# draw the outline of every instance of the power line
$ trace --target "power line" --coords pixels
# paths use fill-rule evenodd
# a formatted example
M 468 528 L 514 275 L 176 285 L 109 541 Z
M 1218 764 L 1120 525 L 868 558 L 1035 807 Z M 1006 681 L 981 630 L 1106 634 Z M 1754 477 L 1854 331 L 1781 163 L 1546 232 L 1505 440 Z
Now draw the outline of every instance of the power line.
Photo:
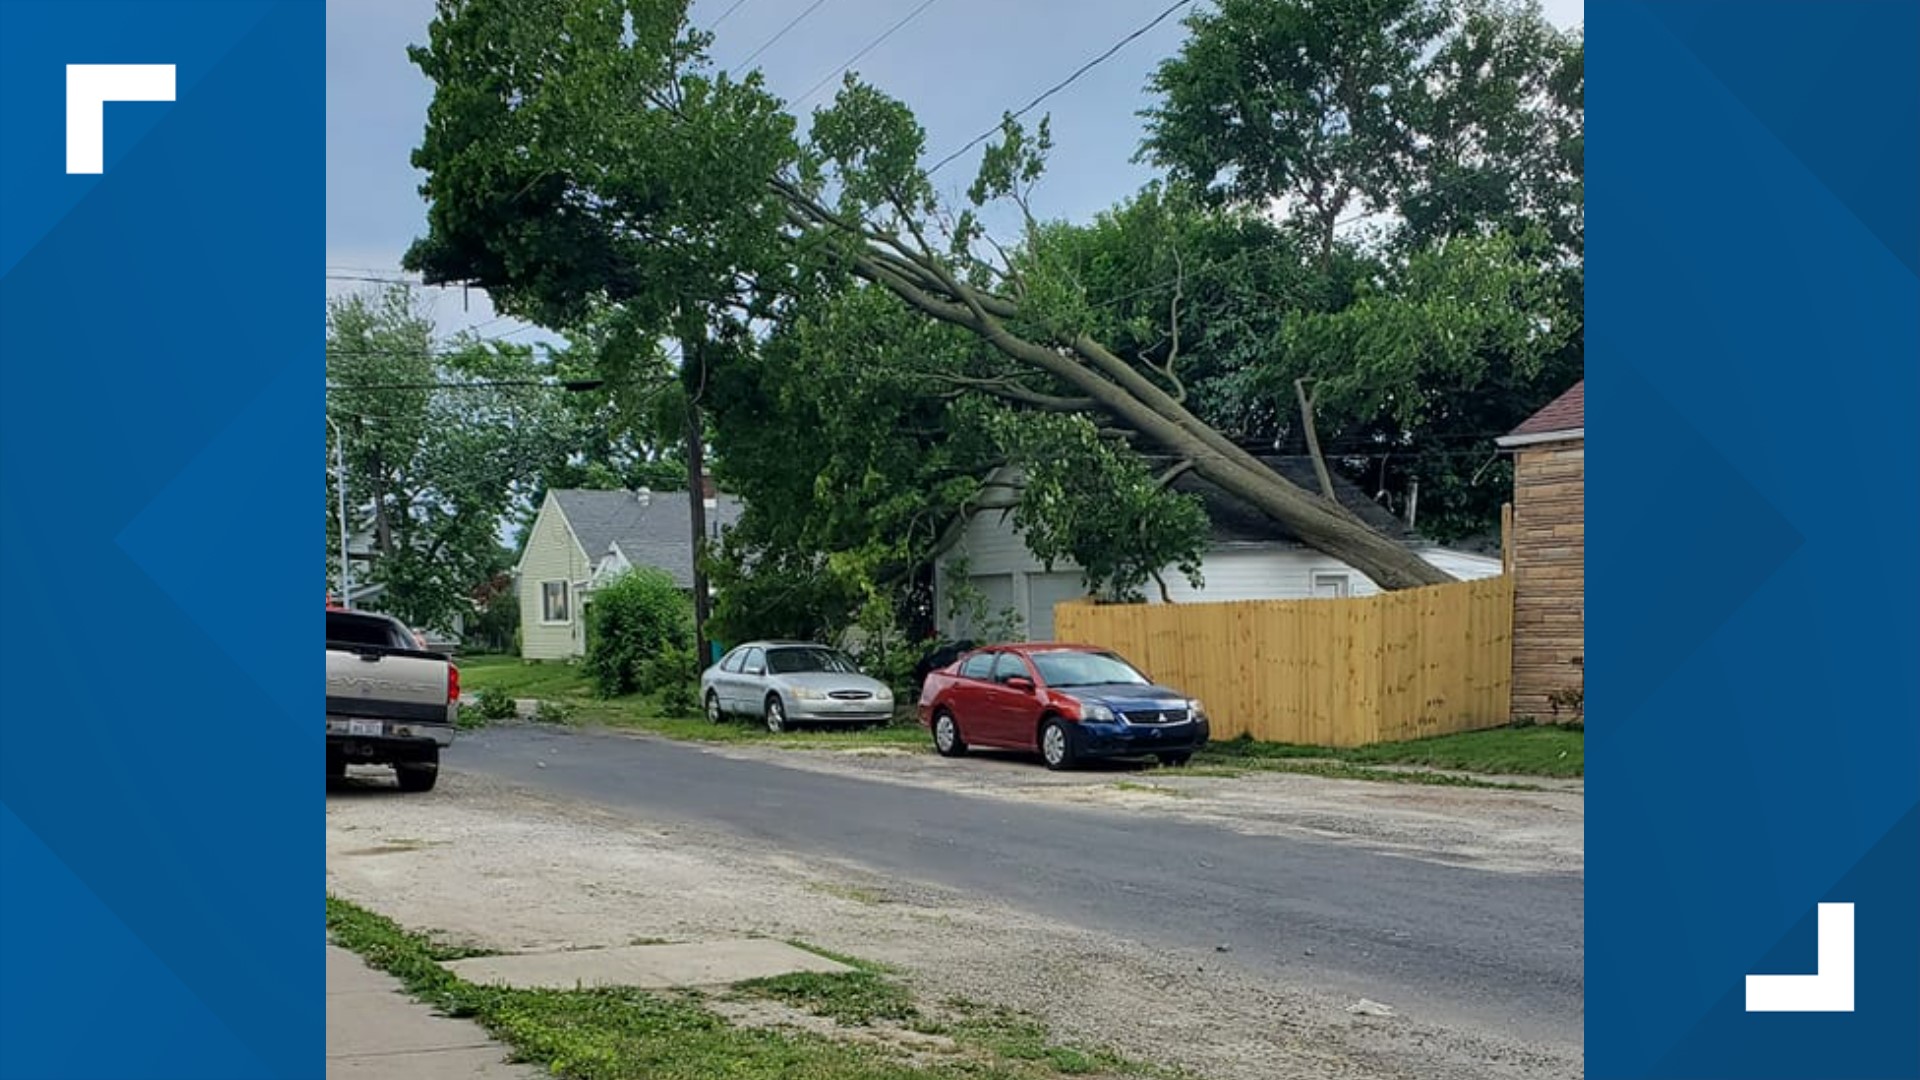
M 739 67 L 746 68 L 759 56 L 785 36 L 799 24 L 825 4 L 828 0 L 815 0 L 812 4 L 803 11 L 772 37 L 739 63 Z
M 919 5 L 885 31 L 862 48 L 844 63 L 824 76 L 794 101 L 793 105 L 797 108 L 830 82 L 844 73 L 867 54 L 882 44 L 898 31 L 910 23 L 938 0 L 924 0 Z
M 736 0 L 727 9 L 708 26 L 709 33 L 716 28 L 729 17 L 742 7 L 749 0 Z
M 1018 119 L 1051 97 L 1065 89 L 1089 71 L 1114 55 L 1124 47 L 1153 29 L 1181 8 L 1190 5 L 1195 0 L 1177 0 L 1149 22 L 1128 34 L 1098 56 L 1088 61 L 1066 78 L 1045 91 L 1027 104 L 943 159 L 926 171 L 929 176 L 1001 131 L 1006 119 Z

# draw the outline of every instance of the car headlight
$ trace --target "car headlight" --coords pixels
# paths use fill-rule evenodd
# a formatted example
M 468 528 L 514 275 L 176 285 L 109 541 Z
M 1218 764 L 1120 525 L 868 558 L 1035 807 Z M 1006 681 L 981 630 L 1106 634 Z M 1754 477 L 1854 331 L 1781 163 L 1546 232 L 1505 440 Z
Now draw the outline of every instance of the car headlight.
M 827 699 L 827 694 L 820 690 L 807 687 L 799 687 L 794 690 L 794 695 L 797 699 L 807 701 L 822 701 Z
M 1194 719 L 1205 719 L 1206 713 L 1203 705 L 1200 700 L 1195 699 L 1187 702 L 1187 706 L 1191 714 Z
M 876 701 L 889 702 L 893 699 L 893 695 L 890 689 L 886 688 L 881 688 L 874 694 Z
M 1116 718 L 1114 712 L 1107 706 L 1097 703 L 1081 703 L 1081 719 L 1097 722 L 1112 722 Z

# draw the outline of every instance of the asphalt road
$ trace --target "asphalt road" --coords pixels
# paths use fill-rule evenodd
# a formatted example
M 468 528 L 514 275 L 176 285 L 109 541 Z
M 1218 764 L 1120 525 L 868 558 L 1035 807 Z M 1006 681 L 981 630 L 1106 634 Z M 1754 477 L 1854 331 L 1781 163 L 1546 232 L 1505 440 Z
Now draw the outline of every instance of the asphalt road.
M 1583 876 L 1495 873 L 1368 851 L 1345 843 L 1250 835 L 1132 812 L 1064 808 L 958 794 L 723 757 L 683 743 L 594 733 L 505 727 L 464 734 L 446 764 L 659 820 L 716 825 L 790 850 L 851 860 L 893 876 L 970 891 L 1004 905 L 1158 946 L 1227 951 L 1208 961 L 1234 964 L 1283 986 L 1364 997 L 1389 1004 L 1411 1019 L 1577 1050 L 1583 1041 Z

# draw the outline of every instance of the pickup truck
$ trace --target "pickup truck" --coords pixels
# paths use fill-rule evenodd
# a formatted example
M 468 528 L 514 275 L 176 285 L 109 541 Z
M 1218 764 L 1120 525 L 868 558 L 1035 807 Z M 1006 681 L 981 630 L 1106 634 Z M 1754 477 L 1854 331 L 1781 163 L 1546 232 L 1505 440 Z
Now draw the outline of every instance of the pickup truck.
M 326 648 L 327 775 L 330 781 L 343 777 L 348 764 L 392 765 L 401 791 L 426 792 L 436 785 L 440 753 L 454 741 L 460 692 L 459 671 L 446 655 L 422 649 L 414 633 L 400 621 L 384 615 L 329 607 L 327 611 Z

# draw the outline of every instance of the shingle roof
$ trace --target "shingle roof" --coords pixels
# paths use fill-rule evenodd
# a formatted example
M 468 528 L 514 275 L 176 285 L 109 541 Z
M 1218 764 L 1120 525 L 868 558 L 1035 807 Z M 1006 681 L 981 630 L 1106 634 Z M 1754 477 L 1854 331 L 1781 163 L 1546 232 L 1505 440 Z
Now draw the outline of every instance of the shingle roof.
M 669 573 L 682 588 L 692 587 L 691 515 L 689 498 L 686 492 L 650 492 L 644 500 L 637 492 L 563 489 L 551 492 L 588 557 L 596 563 L 616 545 L 631 565 L 656 567 Z M 744 506 L 738 499 L 724 494 L 717 496 L 717 507 L 706 512 L 708 534 L 730 527 L 738 521 Z
M 1521 437 L 1580 430 L 1584 430 L 1584 380 L 1583 379 L 1509 433 L 1508 438 Z
M 1211 523 L 1211 535 L 1215 543 L 1300 543 L 1299 538 L 1249 504 L 1191 472 L 1174 481 L 1173 490 L 1199 495 Z M 1336 471 L 1331 472 L 1338 501 L 1373 529 L 1398 542 L 1411 545 L 1419 540 L 1397 517 Z M 1321 490 L 1311 458 L 1304 456 L 1261 456 L 1260 461 L 1292 483 L 1316 494 Z

